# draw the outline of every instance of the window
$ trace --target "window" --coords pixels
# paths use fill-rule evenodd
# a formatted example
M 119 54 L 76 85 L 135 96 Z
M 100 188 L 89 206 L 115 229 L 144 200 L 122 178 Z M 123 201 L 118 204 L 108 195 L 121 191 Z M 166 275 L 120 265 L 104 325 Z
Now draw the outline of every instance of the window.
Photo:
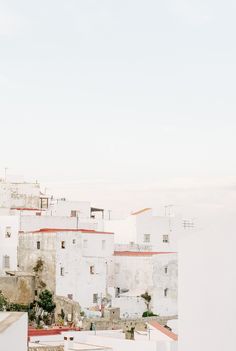
M 165 266 L 164 269 L 165 274 L 169 273 L 168 272 L 168 266 Z
M 41 216 L 41 212 L 36 212 L 36 216 Z
M 120 297 L 120 289 L 121 288 L 117 287 L 115 289 L 115 297 L 118 298 Z
M 38 296 L 38 290 L 35 290 L 35 296 Z
M 151 235 L 149 234 L 144 234 L 144 242 L 146 243 L 150 243 L 150 239 Z
M 39 251 L 40 247 L 40 241 L 37 241 L 37 248 Z
M 98 303 L 98 294 L 96 293 L 97 294 L 93 294 L 93 303 Z
M 106 246 L 106 240 L 102 240 L 102 250 L 105 250 Z
M 3 267 L 6 268 L 10 268 L 10 256 L 5 255 L 3 258 Z
M 64 249 L 65 249 L 65 241 L 61 241 L 61 248 Z
M 169 241 L 169 235 L 163 235 L 163 243 L 168 243 Z
M 74 238 L 72 242 L 74 244 L 76 244 L 76 240 Z
M 94 266 L 90 266 L 90 274 L 95 274 L 95 267 Z
M 40 208 L 43 209 L 47 209 L 48 207 L 48 198 L 40 198 Z
M 75 210 L 71 210 L 71 217 L 76 217 L 77 215 L 77 211 Z
M 167 297 L 168 295 L 168 288 L 165 288 L 164 291 L 164 297 Z
M 65 273 L 64 268 L 65 267 L 61 267 L 60 270 L 60 275 L 63 276 L 64 276 Z
M 87 248 L 88 246 L 88 240 L 83 240 L 83 248 Z
M 11 226 L 7 226 L 5 230 L 5 236 L 6 238 L 10 238 L 11 236 Z

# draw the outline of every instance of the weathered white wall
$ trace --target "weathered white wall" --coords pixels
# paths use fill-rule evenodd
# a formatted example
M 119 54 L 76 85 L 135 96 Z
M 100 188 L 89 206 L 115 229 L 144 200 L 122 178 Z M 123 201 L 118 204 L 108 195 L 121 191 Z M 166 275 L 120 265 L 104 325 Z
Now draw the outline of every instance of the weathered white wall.
M 109 270 L 109 266 L 112 260 L 114 240 L 113 234 L 93 233 L 84 233 L 77 231 L 65 231 L 61 232 L 23 233 L 19 235 L 19 263 L 21 269 L 31 271 L 40 257 L 44 262 L 44 268 L 42 274 L 42 280 L 46 283 L 48 287 L 58 295 L 67 297 L 71 293 L 74 300 L 79 302 L 82 308 L 85 308 L 101 304 L 101 297 L 107 296 Z M 98 294 L 99 299 L 98 303 L 93 303 L 93 294 Z M 90 274 L 90 266 L 94 266 L 94 274 Z M 40 250 L 37 249 L 37 241 L 40 241 Z M 60 247 L 63 240 L 65 248 Z M 61 275 L 61 268 L 63 268 L 63 275 Z
M 4 274 L 6 270 L 17 270 L 17 254 L 18 236 L 19 222 L 19 218 L 16 216 L 0 216 L 0 274 Z M 4 256 L 6 255 L 10 257 L 10 268 L 4 268 L 3 266 L 4 260 Z M 11 227 L 11 235 L 10 237 L 6 237 L 6 228 L 7 226 Z
M 16 208 L 20 207 L 25 208 L 40 208 L 40 184 L 36 183 L 31 183 L 21 182 L 17 183 L 5 182 L 0 182 L 0 207 L 4 207 L 9 208 L 13 207 Z
M 13 313 L 8 313 L 0 312 L 0 349 L 3 351 L 27 351 L 27 344 L 28 324 L 28 320 L 27 313 L 23 313 L 25 314 L 15 312 Z M 13 322 L 9 324 L 9 325 L 5 330 L 3 325 L 4 321 L 7 322 L 6 318 L 8 317 L 13 318 Z M 20 318 L 14 321 L 14 316 L 18 315 L 16 314 L 20 314 Z
M 48 212 L 50 215 L 57 216 L 65 216 L 70 217 L 71 215 L 71 211 L 77 211 L 77 216 L 82 219 L 86 219 L 90 218 L 90 202 L 82 201 L 62 201 L 60 200 L 49 208 Z
M 236 304 L 235 305 L 236 287 L 236 257 L 235 253 L 236 241 L 234 230 L 225 227 L 188 236 L 181 240 L 179 248 L 179 337 L 179 350 L 184 351 L 215 350 L 213 351 L 232 350 L 236 350 L 235 326 Z
M 85 229 L 96 229 L 103 230 L 103 228 L 98 221 L 87 219 L 78 219 L 73 217 L 59 216 L 41 215 L 43 216 L 29 215 L 25 215 L 25 214 L 20 216 L 20 231 L 31 231 L 38 230 L 42 228 L 50 228 L 73 229 L 78 229 L 76 228 Z
M 80 239 L 80 254 L 76 253 L 72 254 L 72 250 L 71 246 L 67 246 L 64 250 L 57 249 L 57 258 L 56 293 L 62 296 L 66 296 L 69 294 L 73 294 L 73 299 L 79 302 L 82 308 L 87 308 L 92 306 L 101 305 L 101 298 L 107 296 L 109 267 L 112 257 L 113 251 L 114 239 L 112 234 L 102 234 L 82 233 Z M 99 299 L 97 303 L 93 303 L 93 294 L 98 294 Z M 60 276 L 60 268 L 65 267 L 65 276 Z M 90 266 L 94 266 L 94 274 L 90 274 Z M 86 248 L 84 246 L 86 240 Z M 103 243 L 105 240 L 105 248 Z
M 145 305 L 136 298 L 147 291 L 152 296 L 151 307 L 152 311 L 160 315 L 177 315 L 177 268 L 177 254 L 161 254 L 150 256 L 143 256 L 132 254 L 133 255 L 121 256 L 114 256 L 114 286 L 123 289 L 128 289 L 129 291 L 122 296 L 126 295 L 126 299 L 122 297 L 119 299 L 114 299 L 114 305 L 118 307 L 118 300 L 121 300 L 122 308 L 122 314 L 126 314 L 130 316 L 134 315 L 136 305 L 136 313 L 140 315 L 141 308 Z M 169 293 L 164 297 L 164 291 L 167 287 Z M 142 312 L 146 311 L 145 307 Z M 165 269 L 167 266 L 167 274 Z M 133 297 L 133 301 L 131 302 L 132 297 Z

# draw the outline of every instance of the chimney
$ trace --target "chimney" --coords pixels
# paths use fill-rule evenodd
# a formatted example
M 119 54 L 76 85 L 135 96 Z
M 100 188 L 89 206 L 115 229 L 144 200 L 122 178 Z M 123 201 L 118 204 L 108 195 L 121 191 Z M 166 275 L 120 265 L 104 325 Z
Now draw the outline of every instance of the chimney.
M 73 347 L 74 341 L 74 337 L 69 335 L 68 336 L 64 336 L 64 351 L 68 351 L 72 349 Z

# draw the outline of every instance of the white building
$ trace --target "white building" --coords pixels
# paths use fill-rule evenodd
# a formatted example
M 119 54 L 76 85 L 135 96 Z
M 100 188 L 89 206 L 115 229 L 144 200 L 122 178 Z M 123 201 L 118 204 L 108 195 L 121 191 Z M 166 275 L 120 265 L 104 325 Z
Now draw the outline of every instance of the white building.
M 18 240 L 19 218 L 16 216 L 0 216 L 0 275 L 5 274 L 6 271 L 11 270 L 17 270 L 17 250 Z
M 3 351 L 28 351 L 28 337 L 27 339 L 28 331 L 28 318 L 27 313 L 15 312 L 0 312 L 0 349 Z
M 30 344 L 29 342 L 30 351 L 34 351 L 34 348 L 58 346 L 64 346 L 65 351 L 79 350 L 104 351 L 177 351 L 177 335 L 171 332 L 156 322 L 155 323 L 149 324 L 146 331 L 135 331 L 135 340 L 129 340 L 125 339 L 125 333 L 121 330 L 105 330 L 93 332 L 88 331 L 72 332 L 64 332 L 59 335 L 37 336 L 30 337 Z
M 15 209 L 13 208 L 21 209 L 19 208 L 28 209 L 44 209 L 48 208 L 49 200 L 47 196 L 42 194 L 40 188 L 40 184 L 36 182 L 35 183 L 23 182 L 7 182 L 0 179 L 0 209 Z
M 184 351 L 215 350 L 213 351 L 232 350 L 236 350 L 235 326 L 236 304 L 235 305 L 236 287 L 236 257 L 235 253 L 236 241 L 235 233 L 229 227 L 230 220 L 224 226 L 188 236 L 181 240 L 179 251 L 179 277 L 179 350 Z
M 22 233 L 19 236 L 19 265 L 22 270 L 31 271 L 40 258 L 43 262 L 43 269 L 41 279 L 56 295 L 69 297 L 79 302 L 82 308 L 99 307 L 104 298 L 108 298 L 110 268 L 114 247 L 114 235 L 110 232 L 104 232 L 87 229 L 87 230 L 66 229 L 62 230 L 58 229 L 42 229 L 34 232 Z
M 155 252 L 115 251 L 114 256 L 114 276 L 115 296 L 112 302 L 114 307 L 120 307 L 122 317 L 142 317 L 143 312 L 148 310 L 141 295 L 147 292 L 152 298 L 150 306 L 153 313 L 163 316 L 173 316 L 177 314 L 177 254 L 173 252 Z
M 177 241 L 183 230 L 183 222 L 181 217 L 175 216 L 170 214 L 162 216 L 153 215 L 153 212 L 151 208 L 146 208 L 133 213 L 125 219 L 117 220 L 105 220 L 105 229 L 114 231 L 116 236 L 115 241 L 125 244 L 138 245 L 134 248 L 143 251 L 177 251 Z

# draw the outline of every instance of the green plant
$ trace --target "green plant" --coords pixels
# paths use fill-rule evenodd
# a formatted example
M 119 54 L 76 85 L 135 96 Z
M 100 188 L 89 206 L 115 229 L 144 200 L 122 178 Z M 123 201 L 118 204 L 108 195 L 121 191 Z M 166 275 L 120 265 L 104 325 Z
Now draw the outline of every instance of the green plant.
M 0 289 L 0 311 L 4 311 L 7 307 L 8 302 L 6 297 L 4 295 Z
M 44 311 L 48 313 L 52 313 L 55 309 L 56 305 L 53 301 L 53 297 L 52 293 L 48 290 L 46 289 L 40 293 L 39 298 L 37 302 L 38 306 L 44 310 Z
M 42 272 L 43 268 L 44 262 L 41 258 L 39 258 L 36 263 L 36 264 L 33 268 L 33 270 L 35 273 Z
M 149 295 L 147 291 L 145 293 L 140 296 L 144 299 L 144 300 L 147 307 L 147 311 L 150 311 L 150 305 L 151 299 L 151 295 Z
M 142 316 L 143 317 L 148 317 L 155 316 L 159 316 L 150 311 L 145 311 Z

